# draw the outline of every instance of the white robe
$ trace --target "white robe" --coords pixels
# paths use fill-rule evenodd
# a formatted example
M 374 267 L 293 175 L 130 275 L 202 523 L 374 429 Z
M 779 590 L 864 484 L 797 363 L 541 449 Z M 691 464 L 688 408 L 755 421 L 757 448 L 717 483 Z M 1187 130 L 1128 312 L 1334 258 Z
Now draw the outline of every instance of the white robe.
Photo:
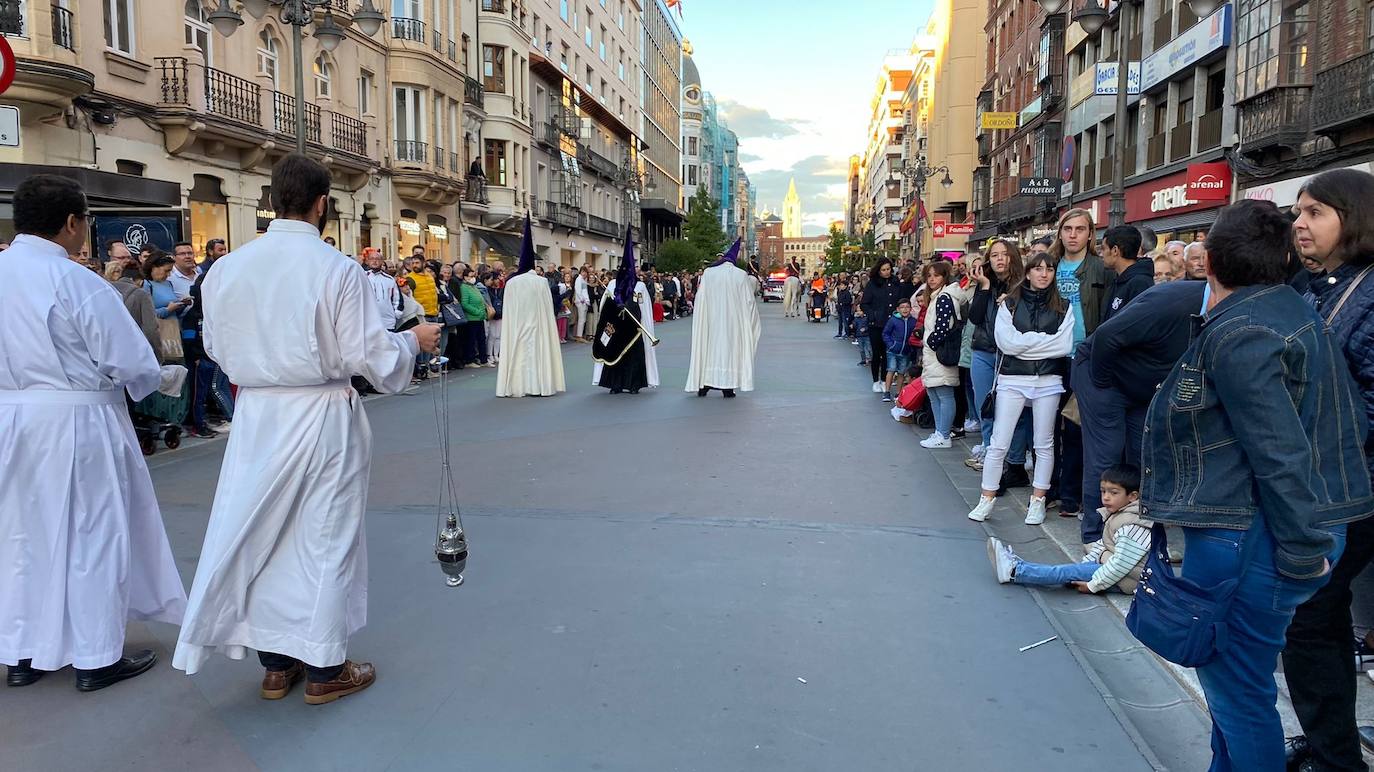
M 169 546 L 152 484 L 126 408 L 125 395 L 141 400 L 159 387 L 160 371 L 156 355 L 114 289 L 98 275 L 68 259 L 62 245 L 22 234 L 2 256 L 7 278 L 0 285 L 0 443 L 0 664 L 31 658 L 36 669 L 57 670 L 69 664 L 87 670 L 109 665 L 121 658 L 127 618 L 180 623 L 187 597 Z
M 693 311 L 692 346 L 686 388 L 689 392 L 705 387 L 751 391 L 754 387 L 753 369 L 756 350 L 761 331 L 759 313 L 754 293 L 756 282 L 748 273 L 729 263 L 705 269 L 699 286 Z
M 642 281 L 636 284 L 635 292 L 639 298 L 641 316 L 640 320 L 648 334 L 641 337 L 645 352 L 647 377 L 650 388 L 657 388 L 660 384 L 660 380 L 655 351 L 651 339 L 654 335 L 655 327 L 652 311 L 652 299 L 645 285 Z M 612 279 L 609 283 L 602 301 L 602 308 L 614 298 L 616 279 Z M 592 385 L 599 385 L 604 364 L 597 362 L 594 366 Z
M 359 397 L 349 386 L 349 377 L 359 374 L 384 393 L 407 387 L 419 348 L 413 334 L 387 332 L 361 267 L 322 241 L 315 227 L 300 221 L 274 220 L 264 235 L 219 260 L 201 287 L 206 350 L 240 390 L 207 532 L 172 665 L 194 674 L 215 650 L 239 660 L 251 649 L 287 655 L 319 667 L 344 662 L 347 638 L 366 623 L 367 571 L 363 524 L 370 464 L 371 432 Z
M 562 357 L 556 320 L 553 313 L 548 282 L 532 270 L 507 280 L 503 298 L 501 334 L 496 384 L 496 397 L 551 396 L 564 391 L 566 387 Z

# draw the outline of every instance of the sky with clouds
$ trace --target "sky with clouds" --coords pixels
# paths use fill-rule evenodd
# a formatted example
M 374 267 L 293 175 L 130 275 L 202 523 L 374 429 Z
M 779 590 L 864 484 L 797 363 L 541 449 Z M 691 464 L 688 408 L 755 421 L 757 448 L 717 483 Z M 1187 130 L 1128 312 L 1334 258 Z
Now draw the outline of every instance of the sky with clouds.
M 931 0 L 848 0 L 754 0 L 686 0 L 680 26 L 693 47 L 704 88 L 716 97 L 722 116 L 740 138 L 740 159 L 758 191 L 760 206 L 779 211 L 790 179 L 795 177 L 802 205 L 806 235 L 823 235 L 831 221 L 843 218 L 848 157 L 861 151 L 872 97 L 884 53 L 890 49 L 905 49 L 924 25 L 932 6 Z

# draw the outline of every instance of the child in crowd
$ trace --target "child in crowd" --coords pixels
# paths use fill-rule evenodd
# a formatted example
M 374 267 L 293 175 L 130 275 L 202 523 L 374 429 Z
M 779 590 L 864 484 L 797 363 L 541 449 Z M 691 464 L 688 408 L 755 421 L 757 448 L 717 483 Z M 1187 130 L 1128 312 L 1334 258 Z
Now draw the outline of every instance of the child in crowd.
M 859 366 L 867 366 L 872 353 L 872 347 L 871 340 L 868 336 L 869 320 L 860 306 L 856 302 L 855 307 L 853 325 L 857 344 L 860 350 L 860 357 Z
M 883 338 L 887 351 L 887 372 L 883 402 L 888 403 L 892 402 L 894 393 L 899 393 L 909 379 L 909 372 L 911 368 L 911 354 L 914 347 L 909 341 L 916 328 L 916 320 L 910 317 L 911 306 L 908 300 L 903 299 L 898 304 L 894 316 L 887 320 L 883 330 Z
M 1134 593 L 1151 546 L 1151 523 L 1141 517 L 1139 509 L 1140 470 L 1131 465 L 1117 465 L 1106 470 L 1101 479 L 1100 489 L 1103 507 L 1098 510 L 1104 521 L 1103 537 L 1089 546 L 1089 551 L 1081 563 L 1050 565 L 1030 563 L 1019 558 L 1006 544 L 995 538 L 989 538 L 988 551 L 999 582 L 1046 586 L 1071 584 L 1083 593 L 1099 593 L 1114 587 L 1127 594 Z

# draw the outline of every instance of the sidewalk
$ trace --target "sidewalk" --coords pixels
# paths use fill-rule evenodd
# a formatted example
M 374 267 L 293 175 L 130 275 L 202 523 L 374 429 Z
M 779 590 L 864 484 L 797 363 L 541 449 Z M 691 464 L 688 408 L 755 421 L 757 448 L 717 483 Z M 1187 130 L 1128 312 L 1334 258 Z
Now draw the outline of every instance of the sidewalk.
M 1104 698 L 1116 709 L 1124 724 L 1135 729 L 1166 769 L 1206 768 L 1210 722 L 1196 672 L 1162 660 L 1136 641 L 1123 624 L 1131 599 L 1117 592 L 1091 596 L 1066 591 L 1029 589 L 1080 662 L 1102 682 Z M 1038 562 L 1054 563 L 1081 560 L 1082 550 L 1078 519 L 1059 517 L 1057 508 L 1050 511 L 1043 527 L 1027 526 L 1023 521 L 1031 489 L 1018 487 L 999 499 L 993 514 L 982 526 L 987 533 L 1009 543 L 1019 555 Z M 920 451 L 934 453 L 952 483 L 971 508 L 980 496 L 980 475 L 963 464 L 976 441 L 958 439 L 950 450 Z M 1353 674 L 1358 680 L 1357 718 L 1360 724 L 1374 724 L 1374 680 Z M 1275 674 L 1279 690 L 1278 706 L 1287 737 L 1301 733 L 1278 662 Z M 1133 683 L 1112 675 L 1127 662 L 1157 671 L 1156 683 Z M 1154 741 L 1175 738 L 1196 724 L 1199 748 L 1158 747 Z M 1182 552 L 1182 539 L 1171 534 L 1170 547 Z M 928 430 L 906 425 L 919 440 Z M 1374 767 L 1374 754 L 1365 751 L 1366 761 Z M 996 581 L 989 564 L 988 581 Z

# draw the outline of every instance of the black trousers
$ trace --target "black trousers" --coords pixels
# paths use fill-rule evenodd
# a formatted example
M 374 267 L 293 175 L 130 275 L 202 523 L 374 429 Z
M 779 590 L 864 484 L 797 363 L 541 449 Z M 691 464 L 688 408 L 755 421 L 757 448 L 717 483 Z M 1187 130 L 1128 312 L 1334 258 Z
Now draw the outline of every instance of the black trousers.
M 1080 501 L 1083 485 L 1083 438 L 1080 426 L 1066 419 L 1061 414 L 1056 416 L 1055 437 L 1055 463 L 1049 499 L 1060 499 L 1062 512 L 1076 512 L 1084 509 L 1084 502 Z M 1065 383 L 1066 391 L 1061 401 L 1061 408 L 1072 394 L 1069 383 Z
M 1131 404 L 1119 390 L 1112 388 L 1103 389 L 1093 383 L 1087 363 L 1075 362 L 1072 371 L 1072 386 L 1077 399 L 1081 419 L 1082 459 L 1081 485 L 1083 518 L 1080 524 L 1081 539 L 1084 544 L 1090 544 L 1101 538 L 1104 524 L 1099 514 L 1101 476 L 1111 466 L 1125 462 L 1141 468 L 1143 433 L 1146 406 Z
M 883 336 L 881 327 L 870 326 L 868 334 L 871 346 L 870 367 L 874 381 L 882 381 L 886 374 L 886 355 L 887 351 Z
M 1282 653 L 1283 669 L 1295 712 L 1321 770 L 1366 772 L 1356 722 L 1356 676 L 1352 673 L 1353 632 L 1350 608 L 1352 600 L 1351 584 L 1374 557 L 1374 518 L 1348 524 L 1345 550 L 1334 569 L 1330 580 L 1310 599 L 1298 607 L 1288 629 L 1286 647 Z
M 258 654 L 260 662 L 264 668 L 270 671 L 285 671 L 300 663 L 297 659 L 284 655 L 260 651 Z M 316 667 L 305 663 L 307 681 L 315 683 L 320 683 L 334 680 L 342 672 L 344 664 L 340 664 L 326 667 Z

